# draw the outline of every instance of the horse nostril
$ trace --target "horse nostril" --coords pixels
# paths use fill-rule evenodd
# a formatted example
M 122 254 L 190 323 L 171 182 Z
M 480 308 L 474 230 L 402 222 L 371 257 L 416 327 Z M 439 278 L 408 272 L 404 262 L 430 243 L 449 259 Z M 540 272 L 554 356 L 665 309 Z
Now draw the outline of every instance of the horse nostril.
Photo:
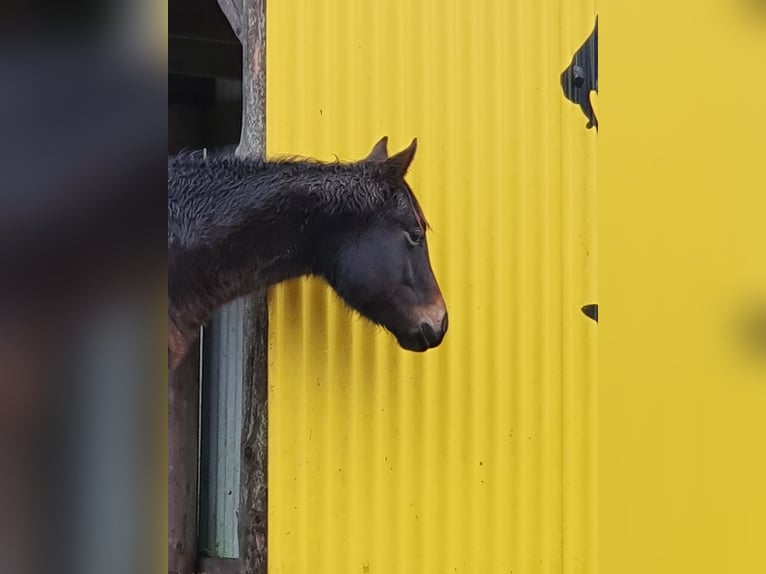
M 430 324 L 424 321 L 421 325 L 420 330 L 427 344 L 432 347 L 439 343 L 439 338 Z
M 446 332 L 448 328 L 449 321 L 448 320 L 448 315 L 446 311 L 441 322 L 441 331 L 443 336 Z

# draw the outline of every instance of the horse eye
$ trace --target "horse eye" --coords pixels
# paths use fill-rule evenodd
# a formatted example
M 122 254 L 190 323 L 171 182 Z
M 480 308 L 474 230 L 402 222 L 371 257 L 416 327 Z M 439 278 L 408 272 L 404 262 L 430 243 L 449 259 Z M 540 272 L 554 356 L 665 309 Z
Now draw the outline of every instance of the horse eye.
M 405 231 L 404 234 L 409 244 L 413 247 L 419 245 L 423 242 L 424 238 L 424 233 L 420 230 L 414 230 L 409 232 Z

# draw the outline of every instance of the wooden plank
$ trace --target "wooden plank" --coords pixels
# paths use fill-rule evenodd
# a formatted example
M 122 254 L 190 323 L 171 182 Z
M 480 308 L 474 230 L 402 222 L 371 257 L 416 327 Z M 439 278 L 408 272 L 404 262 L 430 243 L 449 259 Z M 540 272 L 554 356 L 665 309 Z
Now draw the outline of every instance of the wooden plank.
M 267 372 L 268 316 L 265 289 L 247 300 L 245 322 L 245 338 L 246 360 L 243 384 L 243 424 L 241 438 L 241 463 L 239 533 L 239 554 L 242 574 L 267 574 L 268 442 L 268 395 Z M 241 157 L 259 158 L 265 155 L 265 137 L 266 25 L 266 0 L 243 0 L 241 17 L 243 50 L 243 115 L 240 142 L 236 154 Z M 231 24 L 236 28 L 237 22 Z
M 198 567 L 198 574 L 240 574 L 240 564 L 238 559 L 231 559 L 211 557 L 200 557 Z
M 197 471 L 199 391 L 199 345 L 194 345 L 185 358 L 174 372 L 169 373 L 168 382 L 168 574 L 192 574 L 196 561 Z

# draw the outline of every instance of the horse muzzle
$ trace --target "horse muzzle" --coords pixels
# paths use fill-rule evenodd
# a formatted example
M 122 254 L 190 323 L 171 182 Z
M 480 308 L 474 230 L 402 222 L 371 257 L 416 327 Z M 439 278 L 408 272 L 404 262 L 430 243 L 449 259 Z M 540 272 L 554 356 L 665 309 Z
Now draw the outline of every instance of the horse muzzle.
M 419 328 L 410 332 L 404 336 L 397 336 L 397 340 L 400 346 L 407 350 L 418 352 L 422 352 L 440 345 L 448 329 L 448 314 L 446 309 L 443 304 L 430 306 L 417 315 L 420 322 Z

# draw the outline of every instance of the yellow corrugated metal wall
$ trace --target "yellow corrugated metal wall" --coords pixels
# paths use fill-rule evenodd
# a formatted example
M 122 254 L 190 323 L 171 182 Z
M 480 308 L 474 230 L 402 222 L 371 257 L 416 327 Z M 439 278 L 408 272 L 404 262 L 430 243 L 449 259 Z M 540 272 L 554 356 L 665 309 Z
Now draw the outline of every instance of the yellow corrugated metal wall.
M 599 287 L 603 312 L 599 326 L 599 569 L 605 574 L 763 574 L 766 570 L 766 357 L 763 337 L 766 321 L 766 3 L 746 0 L 664 1 L 629 2 L 604 0 L 600 1 L 602 94 L 599 99 L 602 123 L 599 138 Z M 760 344 L 755 325 L 760 321 Z
M 277 288 L 270 294 L 270 463 L 269 560 L 271 573 L 475 573 L 479 574 L 593 572 L 595 565 L 595 324 L 579 311 L 583 304 L 595 302 L 595 130 L 587 131 L 581 110 L 563 98 L 558 76 L 593 28 L 595 8 L 592 2 L 413 0 L 385 2 L 282 0 L 268 3 L 268 56 L 267 135 L 269 154 L 298 153 L 329 160 L 362 158 L 382 135 L 390 135 L 389 149 L 402 149 L 417 135 L 420 145 L 408 179 L 432 224 L 431 257 L 450 312 L 450 330 L 442 346 L 421 356 L 400 350 L 391 336 L 377 331 L 345 310 L 328 288 L 314 281 L 298 281 Z

